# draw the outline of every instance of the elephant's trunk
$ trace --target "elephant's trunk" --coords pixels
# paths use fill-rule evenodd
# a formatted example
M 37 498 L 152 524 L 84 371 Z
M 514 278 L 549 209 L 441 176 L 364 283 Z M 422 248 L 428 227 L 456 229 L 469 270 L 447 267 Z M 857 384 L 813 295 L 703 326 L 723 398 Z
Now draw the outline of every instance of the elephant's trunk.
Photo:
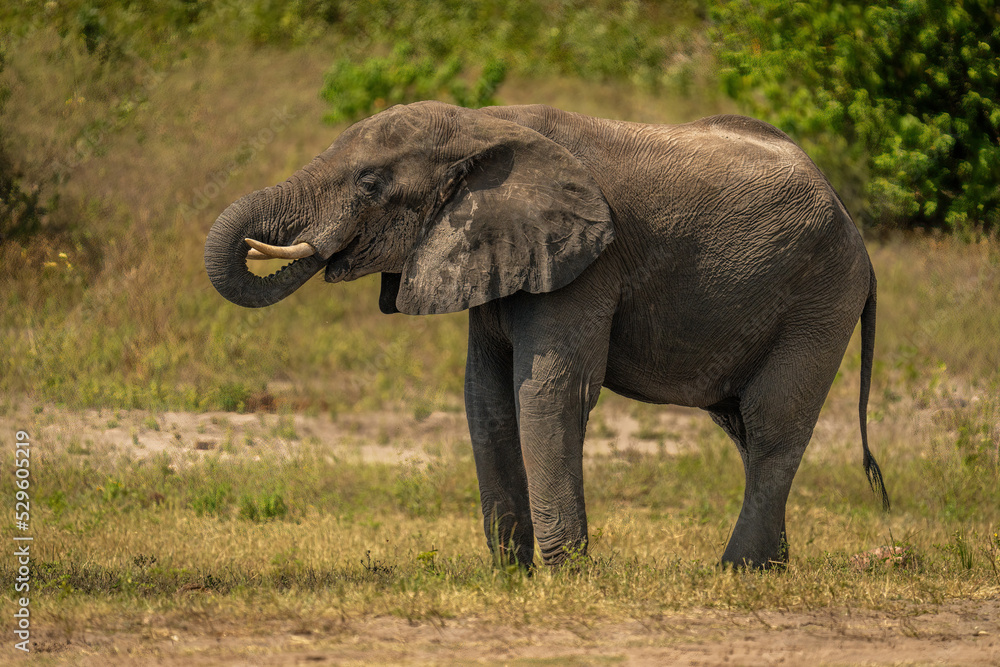
M 214 223 L 206 239 L 204 255 L 206 270 L 213 285 L 225 298 L 238 305 L 255 308 L 274 304 L 295 291 L 324 266 L 324 260 L 314 254 L 297 259 L 271 276 L 261 278 L 247 270 L 246 261 L 250 249 L 245 240 L 249 238 L 265 244 L 284 245 L 300 231 L 304 221 L 301 216 L 301 206 L 294 206 L 291 183 L 285 183 L 246 195 L 228 207 Z

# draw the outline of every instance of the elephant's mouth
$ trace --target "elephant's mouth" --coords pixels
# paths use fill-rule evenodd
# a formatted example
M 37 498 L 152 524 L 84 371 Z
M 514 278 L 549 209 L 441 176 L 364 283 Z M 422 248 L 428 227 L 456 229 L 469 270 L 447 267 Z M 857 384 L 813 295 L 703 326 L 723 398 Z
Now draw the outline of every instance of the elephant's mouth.
M 359 244 L 359 239 L 356 237 L 340 250 L 336 252 L 327 260 L 324 280 L 329 283 L 335 283 L 347 279 L 354 266 L 353 258 L 354 260 L 355 251 Z
M 298 267 L 301 269 L 309 268 L 313 272 L 309 275 L 313 275 L 324 266 L 316 256 L 311 256 L 304 258 L 296 259 L 288 262 L 269 275 L 263 277 L 267 280 L 275 279 L 282 275 L 297 270 L 293 267 Z

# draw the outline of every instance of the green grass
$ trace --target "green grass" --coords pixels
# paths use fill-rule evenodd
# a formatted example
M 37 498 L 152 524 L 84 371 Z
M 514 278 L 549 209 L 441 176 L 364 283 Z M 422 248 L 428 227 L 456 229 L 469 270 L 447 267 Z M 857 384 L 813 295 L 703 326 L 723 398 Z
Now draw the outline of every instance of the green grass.
M 492 565 L 481 532 L 474 468 L 467 445 L 441 448 L 427 466 L 366 464 L 331 459 L 322 447 L 306 447 L 287 459 L 267 453 L 258 460 L 208 458 L 185 466 L 165 454 L 138 461 L 46 450 L 35 468 L 33 530 L 39 550 L 34 561 L 32 611 L 41 624 L 57 624 L 90 609 L 116 610 L 98 627 L 125 629 L 136 626 L 147 609 L 167 616 L 188 613 L 203 602 L 177 596 L 183 590 L 209 590 L 220 621 L 251 622 L 291 608 L 300 613 L 321 603 L 323 620 L 345 615 L 389 614 L 407 619 L 475 617 L 507 624 L 560 618 L 619 619 L 701 608 L 802 610 L 828 606 L 899 611 L 912 604 L 933 605 L 955 598 L 988 599 L 1000 592 L 1000 487 L 995 463 L 969 462 L 952 450 L 896 454 L 885 468 L 895 493 L 893 513 L 885 516 L 863 481 L 854 441 L 828 449 L 804 463 L 787 506 L 792 560 L 786 573 L 732 573 L 716 565 L 739 509 L 743 477 L 737 453 L 723 437 L 707 432 L 699 450 L 675 456 L 626 453 L 591 460 L 586 469 L 591 538 L 590 555 L 557 570 L 539 568 L 534 576 Z M 855 569 L 849 558 L 855 553 L 890 544 L 905 545 L 915 557 L 909 567 Z M 0 564 L 2 577 L 13 577 L 10 558 Z

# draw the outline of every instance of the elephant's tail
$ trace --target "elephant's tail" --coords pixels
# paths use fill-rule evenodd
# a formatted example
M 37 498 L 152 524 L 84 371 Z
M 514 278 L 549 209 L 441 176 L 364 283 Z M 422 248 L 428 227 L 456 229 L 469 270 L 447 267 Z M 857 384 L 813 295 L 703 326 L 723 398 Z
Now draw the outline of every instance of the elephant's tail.
M 870 391 L 874 352 L 876 316 L 876 301 L 877 285 L 874 270 L 870 264 L 870 284 L 868 296 L 861 317 L 861 380 L 859 404 L 859 412 L 863 451 L 863 465 L 872 490 L 881 494 L 884 509 L 888 511 L 891 507 L 881 471 L 869 448 L 867 430 L 867 407 Z

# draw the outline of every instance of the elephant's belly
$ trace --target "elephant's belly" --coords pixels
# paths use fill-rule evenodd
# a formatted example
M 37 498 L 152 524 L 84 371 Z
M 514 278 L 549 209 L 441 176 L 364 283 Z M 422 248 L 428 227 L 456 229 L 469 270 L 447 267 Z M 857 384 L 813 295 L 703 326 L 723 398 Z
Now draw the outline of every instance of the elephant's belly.
M 777 322 L 751 333 L 730 327 L 732 321 L 706 318 L 702 321 L 688 320 L 673 327 L 639 326 L 635 324 L 615 328 L 610 343 L 604 386 L 626 397 L 652 403 L 704 407 L 739 393 L 760 365 L 777 328 Z
M 605 387 L 625 397 L 656 404 L 670 404 L 694 407 L 703 407 L 717 402 L 725 397 L 722 388 L 726 382 L 719 383 L 716 376 L 702 376 L 695 372 L 685 372 L 685 368 L 671 371 L 649 372 L 635 364 L 633 360 L 616 359 L 609 357 L 604 383 Z

